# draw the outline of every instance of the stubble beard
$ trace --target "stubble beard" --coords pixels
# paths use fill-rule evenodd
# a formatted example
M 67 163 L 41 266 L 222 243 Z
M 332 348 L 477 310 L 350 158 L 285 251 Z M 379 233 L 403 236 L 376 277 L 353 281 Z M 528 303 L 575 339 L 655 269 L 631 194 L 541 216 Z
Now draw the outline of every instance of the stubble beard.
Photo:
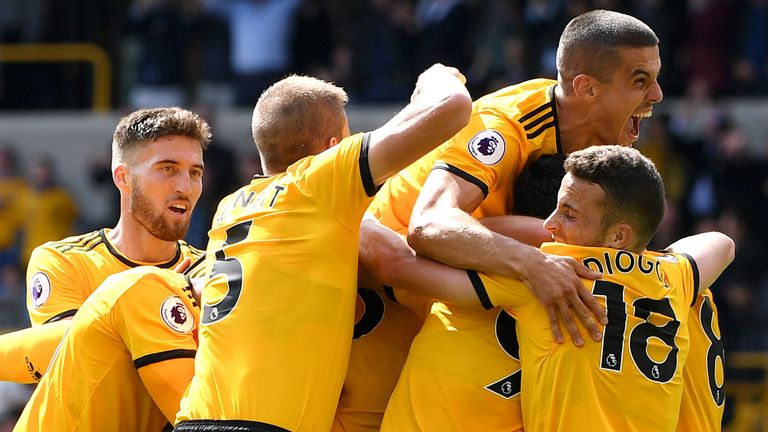
M 174 224 L 168 223 L 165 219 L 162 214 L 158 215 L 153 213 L 151 202 L 138 185 L 134 183 L 131 194 L 131 209 L 133 217 L 151 234 L 158 239 L 165 241 L 177 241 L 184 238 L 188 230 L 191 218 L 187 217 L 184 221 Z

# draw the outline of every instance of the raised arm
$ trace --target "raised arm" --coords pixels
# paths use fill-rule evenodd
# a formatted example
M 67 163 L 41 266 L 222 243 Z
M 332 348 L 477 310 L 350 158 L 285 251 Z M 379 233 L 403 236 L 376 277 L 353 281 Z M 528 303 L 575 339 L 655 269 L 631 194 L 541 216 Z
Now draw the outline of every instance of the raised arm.
M 733 260 L 735 256 L 735 244 L 733 240 L 725 234 L 718 232 L 707 232 L 683 238 L 673 243 L 666 249 L 671 252 L 685 254 L 692 257 L 698 269 L 699 277 L 699 294 L 712 285 L 719 276 Z
M 469 94 L 464 85 L 465 80 L 458 70 L 437 63 L 422 73 L 419 78 L 409 104 L 388 122 L 371 133 L 369 152 L 369 167 L 374 184 L 379 184 L 442 143 L 452 136 L 468 123 L 472 102 Z

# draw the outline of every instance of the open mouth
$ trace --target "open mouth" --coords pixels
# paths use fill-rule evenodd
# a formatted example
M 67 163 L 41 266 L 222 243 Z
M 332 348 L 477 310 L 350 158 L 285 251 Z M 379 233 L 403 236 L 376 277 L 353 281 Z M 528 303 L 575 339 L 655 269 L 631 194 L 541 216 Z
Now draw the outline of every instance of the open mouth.
M 638 113 L 635 113 L 631 115 L 627 122 L 627 129 L 631 137 L 633 142 L 639 139 L 640 131 L 640 123 L 642 119 L 651 117 L 652 113 L 652 110 L 649 110 Z
M 183 215 L 187 213 L 188 209 L 187 205 L 175 204 L 168 207 L 168 209 L 174 213 L 179 215 Z

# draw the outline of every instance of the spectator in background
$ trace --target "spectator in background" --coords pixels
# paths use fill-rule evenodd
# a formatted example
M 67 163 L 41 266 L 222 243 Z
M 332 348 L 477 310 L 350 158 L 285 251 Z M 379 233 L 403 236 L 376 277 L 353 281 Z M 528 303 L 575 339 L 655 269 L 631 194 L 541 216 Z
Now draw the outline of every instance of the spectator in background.
M 195 5 L 196 12 L 193 14 L 191 38 L 194 43 L 192 44 L 190 64 L 194 66 L 190 69 L 194 72 L 195 90 L 195 102 L 213 107 L 218 109 L 231 107 L 234 103 L 234 90 L 232 84 L 232 68 L 230 62 L 231 39 L 228 18 L 212 10 L 203 8 L 198 0 L 190 3 Z
M 741 6 L 738 19 L 739 27 L 739 54 L 734 61 L 733 70 L 734 79 L 733 84 L 735 93 L 750 95 L 757 93 L 765 93 L 768 89 L 766 82 L 768 78 L 768 0 L 750 0 Z
M 688 58 L 685 76 L 703 79 L 714 93 L 721 93 L 727 90 L 729 84 L 730 53 L 734 46 L 732 5 L 726 0 L 688 0 L 689 12 L 687 30 L 688 37 L 684 51 Z
M 529 75 L 552 78 L 557 78 L 557 71 L 555 61 L 555 56 L 561 31 L 572 17 L 566 13 L 565 2 L 561 0 L 531 0 L 526 3 L 523 13 L 524 21 L 528 36 L 526 41 L 527 55 L 529 62 Z
M 350 99 L 365 103 L 398 103 L 407 101 L 410 95 L 412 79 L 411 63 L 412 59 L 413 39 L 411 26 L 413 9 L 403 0 L 368 0 L 356 16 L 352 17 L 355 27 L 352 37 L 354 83 L 351 89 Z
M 520 5 L 502 0 L 492 0 L 483 8 L 479 8 L 477 18 L 484 24 L 475 27 L 474 45 L 473 50 L 474 54 L 471 66 L 467 75 L 471 94 L 486 94 L 513 83 L 525 81 L 528 77 L 525 68 L 525 46 L 523 42 L 524 27 L 522 23 L 521 9 Z
M 130 105 L 134 108 L 141 108 L 163 106 L 182 106 L 189 100 L 184 87 L 186 79 L 185 75 L 187 36 L 189 32 L 189 20 L 185 12 L 185 0 L 134 0 L 129 9 L 126 32 L 134 37 L 139 51 L 136 63 L 135 80 L 129 94 Z
M 303 0 L 294 18 L 294 30 L 291 44 L 291 48 L 293 64 L 292 71 L 296 73 L 317 77 L 324 80 L 333 80 L 332 73 L 333 52 L 334 48 L 333 29 L 329 9 L 328 1 L 318 0 Z
M 414 71 L 424 70 L 431 65 L 438 62 L 455 67 L 461 70 L 467 70 L 471 60 L 470 49 L 470 31 L 472 27 L 472 22 L 469 7 L 464 0 L 418 0 L 415 11 L 416 37 L 416 50 L 414 58 Z
M 25 211 L 24 230 L 24 237 L 22 251 L 22 263 L 26 264 L 34 248 L 48 241 L 69 236 L 74 232 L 74 225 L 79 212 L 74 199 L 70 192 L 58 183 L 53 162 L 49 157 L 42 157 L 33 164 L 30 171 L 31 183 L 31 189 L 25 200 L 24 207 Z
M 209 4 L 211 10 L 224 16 L 229 24 L 231 39 L 231 49 L 230 56 L 234 79 L 235 100 L 236 106 L 251 107 L 265 89 L 288 73 L 292 62 L 290 46 L 293 31 L 294 17 L 300 0 L 220 0 Z
M 11 147 L 6 145 L 0 149 L 0 266 L 9 264 L 18 265 L 20 261 L 20 237 L 25 217 L 24 210 L 24 199 L 29 190 L 27 180 L 18 172 L 18 161 L 16 153 Z

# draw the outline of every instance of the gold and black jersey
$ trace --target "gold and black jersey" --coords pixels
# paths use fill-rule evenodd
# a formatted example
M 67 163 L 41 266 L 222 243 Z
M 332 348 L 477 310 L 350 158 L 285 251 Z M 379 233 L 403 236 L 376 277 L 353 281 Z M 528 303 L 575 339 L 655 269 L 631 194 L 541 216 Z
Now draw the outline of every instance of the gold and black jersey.
M 31 322 L 35 325 L 56 321 L 74 315 L 92 292 L 110 275 L 135 267 L 146 265 L 171 269 L 185 257 L 191 257 L 194 262 L 203 255 L 203 251 L 197 249 L 182 241 L 178 241 L 175 256 L 168 261 L 157 263 L 132 261 L 121 253 L 108 239 L 110 229 L 106 228 L 84 234 L 46 243 L 35 248 L 27 269 L 27 307 Z
M 232 421 L 261 430 L 326 431 L 330 429 L 347 368 L 354 328 L 359 227 L 362 216 L 376 191 L 367 162 L 368 134 L 358 134 L 347 138 L 325 152 L 302 159 L 289 167 L 286 172 L 270 177 L 259 177 L 221 201 L 210 232 L 207 256 L 212 257 L 208 281 L 203 290 L 199 349 L 195 362 L 195 375 L 177 418 L 177 430 L 205 430 Z

